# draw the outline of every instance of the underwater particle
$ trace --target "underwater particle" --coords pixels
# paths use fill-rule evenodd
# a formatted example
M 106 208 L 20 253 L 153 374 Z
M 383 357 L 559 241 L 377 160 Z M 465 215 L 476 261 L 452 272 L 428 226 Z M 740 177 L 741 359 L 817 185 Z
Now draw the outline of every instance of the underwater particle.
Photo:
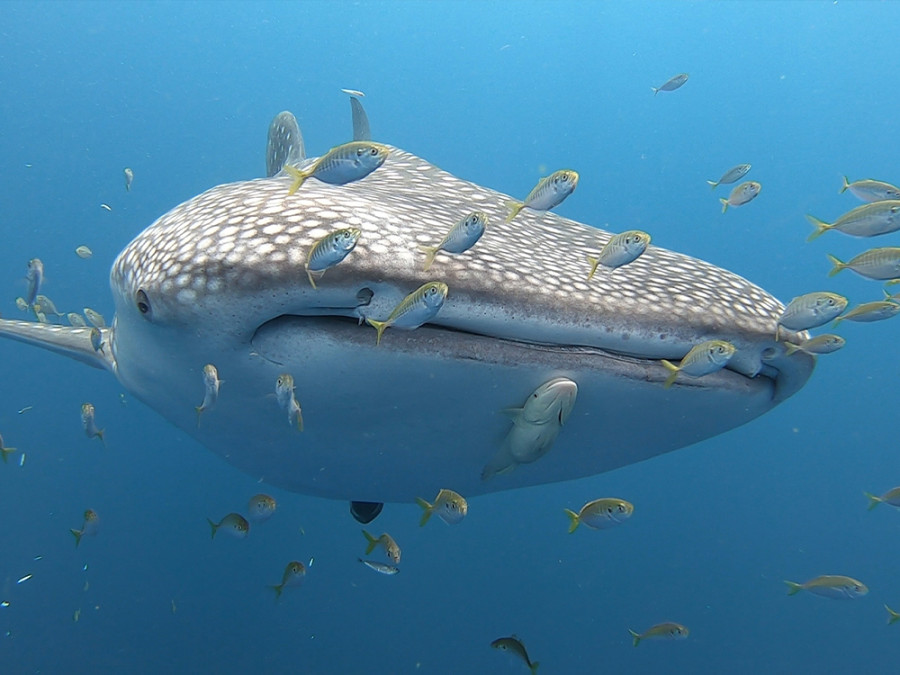
M 84 259 L 88 259 L 92 257 L 93 253 L 89 247 L 85 245 L 79 245 L 75 250 L 76 255 L 80 258 Z
M 22 577 L 17 580 L 16 584 L 21 584 L 29 580 L 34 576 L 30 573 Z
M 365 95 L 362 91 L 351 89 L 346 89 L 342 88 L 341 91 L 346 94 L 353 96 L 361 97 L 365 97 Z
M 107 211 L 112 211 L 112 207 L 105 203 L 101 203 L 100 206 L 103 209 Z

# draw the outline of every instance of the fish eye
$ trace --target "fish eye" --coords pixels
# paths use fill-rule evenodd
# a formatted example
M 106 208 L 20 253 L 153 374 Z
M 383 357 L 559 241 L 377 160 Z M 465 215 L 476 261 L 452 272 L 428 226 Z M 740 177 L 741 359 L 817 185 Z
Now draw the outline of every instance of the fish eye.
M 139 289 L 135 296 L 135 300 L 137 308 L 143 315 L 148 316 L 151 314 L 151 308 L 148 296 L 143 289 Z
M 378 150 L 377 148 L 373 146 L 370 150 L 370 154 L 374 156 L 378 154 Z

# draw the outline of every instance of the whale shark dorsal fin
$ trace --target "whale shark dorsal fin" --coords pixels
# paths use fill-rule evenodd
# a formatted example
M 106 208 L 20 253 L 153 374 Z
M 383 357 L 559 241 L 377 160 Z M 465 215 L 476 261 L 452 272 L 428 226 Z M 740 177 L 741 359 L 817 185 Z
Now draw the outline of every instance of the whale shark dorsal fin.
M 353 135 L 353 141 L 372 141 L 370 127 L 367 115 L 359 99 L 351 95 L 350 100 L 352 117 Z
M 282 170 L 285 164 L 295 164 L 305 159 L 305 149 L 302 135 L 295 117 L 290 111 L 284 111 L 275 116 L 269 127 L 266 153 L 267 177 L 275 176 Z

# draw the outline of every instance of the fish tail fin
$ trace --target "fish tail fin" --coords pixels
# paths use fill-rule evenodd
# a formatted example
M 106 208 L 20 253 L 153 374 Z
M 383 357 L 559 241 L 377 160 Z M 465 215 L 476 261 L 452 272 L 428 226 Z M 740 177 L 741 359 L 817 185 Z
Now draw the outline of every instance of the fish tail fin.
M 308 177 L 310 174 L 309 172 L 301 171 L 285 163 L 283 169 L 294 178 L 294 180 L 289 190 L 288 195 L 293 195 L 298 190 Z
M 198 429 L 200 428 L 201 418 L 202 413 L 204 409 L 202 405 L 200 406 L 195 406 L 195 410 L 197 415 L 197 425 Z
M 424 511 L 420 521 L 420 527 L 422 527 L 427 523 L 431 516 L 433 512 L 433 505 L 421 498 L 417 496 L 416 502 Z
M 826 254 L 833 266 L 828 275 L 830 277 L 834 276 L 846 268 L 847 264 L 842 261 L 835 256 L 831 254 Z
M 97 435 L 101 441 L 101 442 L 106 450 L 107 446 L 105 439 L 105 429 L 100 429 L 97 431 Z
M 76 548 L 78 547 L 82 538 L 83 534 L 83 530 L 78 530 L 70 528 L 70 533 L 74 536 Z
M 374 537 L 364 529 L 362 531 L 367 540 L 368 543 L 366 551 L 366 555 L 370 555 L 378 543 L 378 539 Z
M 718 181 L 712 181 L 708 180 L 705 182 L 711 186 L 711 190 L 715 190 L 715 188 L 719 185 Z
M 833 326 L 836 327 L 840 324 L 839 323 L 845 319 L 845 317 L 841 316 L 839 316 L 834 319 Z
M 536 675 L 537 672 L 540 664 L 540 662 L 532 662 L 529 666 L 531 673 L 531 675 Z
M 439 247 L 433 247 L 419 246 L 419 248 L 426 256 L 425 264 L 423 271 L 428 271 L 433 263 L 437 252 L 439 249 Z
M 845 175 L 841 178 L 843 178 L 843 184 L 839 191 L 839 195 L 846 191 L 849 187 L 850 183 L 846 175 Z
M 591 269 L 587 277 L 587 281 L 591 280 L 595 274 L 600 262 L 599 259 L 588 255 L 586 257 L 591 266 Z
M 317 287 L 312 271 L 310 271 L 308 267 L 307 265 L 306 270 L 309 281 L 313 289 L 317 289 Z
M 511 222 L 515 217 L 524 207 L 524 202 L 508 201 L 507 200 L 506 205 L 510 210 L 510 212 L 505 219 L 505 223 Z
M 207 518 L 207 522 L 209 523 L 211 530 L 211 538 L 213 538 L 214 540 L 218 527 L 218 525 L 211 520 L 212 519 Z
M 658 94 L 659 88 L 651 86 L 651 89 L 654 93 L 654 97 L 655 96 Z
M 275 593 L 276 600 L 281 597 L 284 585 L 283 583 L 275 585 L 269 585 L 268 587 L 272 589 Z
M 636 632 L 631 629 L 628 629 L 633 639 L 633 647 L 637 647 L 641 640 L 642 639 L 640 634 Z
M 789 586 L 788 595 L 791 596 L 796 594 L 803 589 L 802 584 L 786 580 L 785 579 L 785 584 Z
M 729 205 L 728 199 L 724 198 L 719 198 L 719 200 L 722 204 L 722 211 L 723 215 L 727 210 Z
M 2 454 L 2 459 L 4 463 L 8 463 L 8 456 L 16 451 L 17 449 L 13 447 L 0 447 L 0 454 Z
M 900 613 L 893 610 L 885 604 L 884 606 L 889 614 L 888 621 L 888 626 L 900 620 Z
M 815 227 L 815 231 L 807 238 L 807 242 L 811 242 L 833 227 L 832 225 L 821 220 L 811 215 L 807 214 L 806 217 L 809 222 Z
M 376 337 L 376 346 L 380 345 L 380 341 L 384 332 L 387 327 L 387 321 L 377 321 L 366 317 L 366 322 L 375 328 L 377 332 Z
M 564 509 L 564 511 L 570 519 L 570 523 L 568 533 L 573 533 L 577 528 L 580 523 L 580 515 L 569 509 Z
M 868 510 L 871 510 L 878 506 L 883 500 L 879 497 L 864 491 L 864 495 L 869 499 Z
M 664 359 L 660 361 L 666 369 L 670 371 L 670 373 L 664 383 L 664 388 L 670 388 L 674 382 L 681 367 L 675 365 L 667 360 Z
M 786 351 L 786 355 L 790 356 L 791 355 L 798 351 L 801 351 L 801 347 L 795 344 L 787 342 L 783 342 Z

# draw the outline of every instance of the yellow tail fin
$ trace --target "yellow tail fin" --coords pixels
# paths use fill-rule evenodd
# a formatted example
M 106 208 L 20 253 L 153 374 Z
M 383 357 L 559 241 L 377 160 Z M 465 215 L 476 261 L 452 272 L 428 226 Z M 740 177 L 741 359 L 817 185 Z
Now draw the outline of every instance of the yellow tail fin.
M 591 269 L 586 280 L 589 281 L 593 278 L 600 263 L 599 259 L 591 256 L 586 256 L 587 260 L 591 265 Z
M 5 464 L 8 460 L 8 456 L 16 451 L 16 448 L 10 447 L 0 447 L 0 454 L 2 454 L 2 459 Z
M 869 500 L 868 510 L 872 510 L 882 502 L 882 499 L 879 497 L 871 494 L 865 491 L 864 494 Z
M 364 529 L 362 531 L 368 542 L 366 553 L 367 555 L 371 553 L 378 544 L 378 539 L 374 537 Z
M 420 527 L 423 527 L 427 523 L 431 516 L 433 512 L 433 505 L 421 498 L 417 497 L 416 502 L 424 511 L 424 512 L 420 521 Z
M 424 271 L 428 271 L 433 263 L 437 252 L 439 249 L 439 247 L 433 247 L 419 246 L 419 248 L 422 252 L 426 254 L 426 258 L 423 272 Z
M 628 629 L 633 639 L 633 647 L 637 647 L 642 638 L 641 638 L 640 634 L 630 629 Z
M 317 287 L 312 271 L 309 270 L 309 269 L 307 265 L 306 270 L 309 281 L 313 289 L 317 289 Z
M 288 193 L 289 195 L 293 195 L 311 174 L 310 172 L 301 171 L 287 164 L 282 168 L 295 179 L 291 186 Z
M 81 539 L 83 535 L 83 530 L 70 529 L 70 531 L 75 538 L 75 542 L 76 548 L 79 546 Z
M 839 189 L 839 194 L 841 194 L 847 190 L 849 188 L 850 184 L 848 180 L 847 176 L 843 176 L 843 184 L 840 190 Z
M 511 222 L 515 217 L 524 207 L 524 203 L 512 201 L 508 201 L 506 205 L 510 208 L 510 212 L 504 221 L 507 223 Z
M 711 186 L 711 190 L 715 190 L 715 188 L 720 184 L 716 181 L 711 181 L 707 180 L 706 182 Z
M 366 322 L 375 328 L 377 332 L 376 337 L 376 346 L 379 346 L 382 336 L 388 325 L 386 321 L 377 321 L 366 317 Z
M 900 620 L 900 613 L 896 612 L 889 607 L 885 604 L 884 606 L 889 614 L 888 625 L 890 625 Z
M 847 264 L 846 264 L 836 257 L 830 254 L 826 254 L 833 266 L 828 275 L 830 277 L 834 276 L 846 268 L 847 268 Z
M 570 523 L 568 533 L 573 533 L 577 528 L 580 523 L 580 515 L 569 509 L 564 509 L 564 511 L 570 519 Z
M 675 365 L 667 360 L 664 359 L 660 361 L 666 369 L 670 371 L 670 374 L 664 383 L 664 388 L 670 388 L 674 382 L 681 367 Z
M 208 522 L 211 528 L 211 538 L 215 539 L 214 538 L 216 534 L 218 527 L 218 525 L 211 520 L 212 519 L 207 518 L 207 522 Z
M 789 586 L 788 595 L 790 596 L 796 594 L 803 589 L 803 585 L 791 581 L 785 580 L 785 583 Z
M 809 222 L 817 229 L 807 238 L 807 242 L 811 242 L 833 227 L 834 226 L 808 214 L 805 216 Z
M 723 206 L 722 207 L 722 212 L 723 214 L 727 211 L 729 204 L 728 200 L 724 198 L 719 199 Z

